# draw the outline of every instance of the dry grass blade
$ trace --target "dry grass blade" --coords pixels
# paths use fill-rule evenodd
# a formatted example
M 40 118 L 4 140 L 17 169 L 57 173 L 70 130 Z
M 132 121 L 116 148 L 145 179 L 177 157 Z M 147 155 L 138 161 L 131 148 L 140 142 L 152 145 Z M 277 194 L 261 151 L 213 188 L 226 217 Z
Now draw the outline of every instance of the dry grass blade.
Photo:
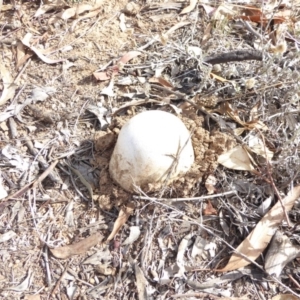
M 85 239 L 84 239 L 79 242 L 69 245 L 53 249 L 49 249 L 54 257 L 61 259 L 65 259 L 70 257 L 74 255 L 78 255 L 83 254 L 92 247 L 96 245 L 102 241 L 103 237 L 101 233 L 97 233 Z
M 263 217 L 252 231 L 242 243 L 238 247 L 235 252 L 231 257 L 229 261 L 226 266 L 218 271 L 222 271 L 222 272 L 239 269 L 250 264 L 250 262 L 246 259 L 241 257 L 239 254 L 240 253 L 252 260 L 256 260 L 259 255 L 265 250 L 282 220 L 284 219 L 284 212 L 280 202 L 277 202 L 269 212 Z M 287 212 L 291 210 L 296 200 L 300 195 L 300 184 L 299 186 L 294 187 L 283 200 L 284 207 Z

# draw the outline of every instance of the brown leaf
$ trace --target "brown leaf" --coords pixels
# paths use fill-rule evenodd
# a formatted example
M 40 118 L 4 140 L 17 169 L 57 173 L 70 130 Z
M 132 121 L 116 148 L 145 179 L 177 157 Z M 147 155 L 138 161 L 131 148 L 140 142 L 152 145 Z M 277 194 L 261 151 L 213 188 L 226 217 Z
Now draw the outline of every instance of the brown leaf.
M 204 210 L 203 211 L 203 215 L 207 216 L 210 215 L 217 215 L 217 211 L 212 205 L 209 199 Z
M 94 72 L 93 74 L 96 79 L 102 81 L 111 79 L 114 76 L 118 75 L 119 73 L 127 62 L 136 57 L 140 55 L 142 53 L 139 51 L 130 51 L 128 52 L 120 58 L 114 66 L 108 68 L 107 70 L 99 72 Z
M 87 251 L 92 247 L 96 245 L 100 242 L 102 241 L 103 237 L 101 233 L 97 233 L 93 235 L 73 244 L 51 249 L 50 250 L 53 256 L 57 258 L 64 259 L 71 257 L 72 255 L 76 255 L 83 254 Z
M 116 221 L 115 221 L 113 229 L 106 241 L 107 242 L 111 241 L 124 224 L 126 223 L 129 217 L 132 213 L 135 207 L 134 203 L 128 203 L 126 206 L 122 207 L 119 213 L 119 215 Z
M 190 4 L 186 7 L 179 13 L 180 15 L 189 13 L 190 12 L 195 8 L 198 1 L 199 0 L 190 0 Z
M 250 262 L 244 258 L 243 258 L 237 253 L 240 253 L 252 260 L 256 260 L 259 255 L 265 250 L 268 245 L 279 225 L 282 221 L 284 217 L 284 212 L 281 205 L 280 201 L 278 201 L 269 212 L 266 213 L 264 217 L 260 220 L 256 226 L 243 242 L 239 245 L 235 252 L 231 257 L 227 265 L 223 269 L 217 270 L 222 272 L 229 271 L 241 268 L 250 264 Z M 296 200 L 300 195 L 300 184 L 299 186 L 294 187 L 282 201 L 286 211 L 287 212 L 291 210 Z
M 149 82 L 152 83 L 158 83 L 163 86 L 166 87 L 173 88 L 173 85 L 170 83 L 165 79 L 161 77 L 153 77 L 149 79 Z

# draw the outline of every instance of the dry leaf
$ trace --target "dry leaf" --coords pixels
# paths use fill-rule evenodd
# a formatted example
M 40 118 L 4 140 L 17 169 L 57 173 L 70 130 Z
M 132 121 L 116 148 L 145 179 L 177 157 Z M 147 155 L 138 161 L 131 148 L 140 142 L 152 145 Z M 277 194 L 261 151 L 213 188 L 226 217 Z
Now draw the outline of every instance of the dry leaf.
M 208 215 L 217 215 L 217 211 L 216 210 L 212 205 L 210 201 L 211 200 L 208 200 L 205 208 L 203 211 L 203 215 L 207 216 Z
M 165 87 L 173 88 L 174 86 L 165 79 L 161 77 L 153 77 L 149 79 L 149 82 L 152 83 L 159 83 L 161 85 Z
M 223 268 L 219 270 L 223 272 L 237 269 L 241 268 L 250 264 L 250 262 L 244 258 L 241 257 L 238 253 L 242 254 L 248 258 L 254 261 L 264 251 L 268 245 L 279 225 L 282 221 L 284 217 L 284 212 L 280 202 L 279 200 L 267 214 L 260 220 L 256 226 L 243 242 L 239 245 L 235 252 L 231 257 L 227 265 Z M 286 211 L 287 212 L 291 210 L 296 200 L 300 195 L 300 184 L 299 186 L 294 187 L 282 201 Z
M 100 242 L 101 242 L 103 238 L 102 234 L 98 233 L 95 234 L 80 241 L 76 243 L 69 245 L 56 248 L 50 250 L 53 256 L 57 258 L 64 259 L 71 257 L 72 255 L 76 255 L 83 254 L 92 247 L 96 245 Z
M 92 11 L 98 9 L 102 5 L 103 1 L 104 0 L 97 0 L 92 4 L 94 5 L 90 4 L 82 3 L 75 6 L 67 9 L 57 14 L 50 18 L 48 24 L 52 24 L 56 22 L 61 19 L 66 20 L 70 18 L 76 17 L 81 14 L 87 11 Z
M 191 24 L 191 22 L 186 21 L 182 21 L 178 23 L 173 26 L 165 33 L 168 36 L 169 35 L 178 29 L 187 25 Z
M 29 50 L 27 52 L 24 44 L 20 41 L 18 42 L 17 43 L 16 51 L 17 53 L 17 57 L 16 68 L 19 69 L 33 54 L 33 52 Z
M 265 257 L 265 262 L 264 267 L 267 274 L 272 275 L 278 278 L 280 275 L 284 267 L 291 261 L 300 256 L 300 247 L 297 245 L 293 245 L 289 237 L 285 235 L 278 229 L 273 237 Z
M 22 43 L 31 50 L 44 62 L 48 64 L 54 64 L 65 61 L 65 59 L 62 59 L 54 60 L 47 57 L 43 54 L 42 55 L 42 51 L 38 49 L 33 46 L 30 45 L 30 40 L 32 36 L 32 34 L 31 33 L 27 33 L 22 40 Z
M 13 98 L 16 90 L 17 86 L 18 85 L 14 84 L 14 81 L 8 69 L 5 67 L 3 62 L 1 63 L 0 64 L 0 72 L 1 78 L 3 82 L 3 87 L 2 94 L 0 98 L 0 105 L 1 105 L 5 104 L 8 100 Z
M 233 109 L 231 105 L 227 102 L 224 102 L 221 106 L 221 111 L 225 113 L 235 121 L 241 125 L 245 127 L 245 129 L 252 130 L 250 129 L 255 129 L 264 130 L 262 131 L 268 130 L 268 127 L 262 122 L 256 119 L 255 120 L 251 120 L 247 122 L 241 120 L 236 109 Z
M 256 136 L 252 135 L 250 135 L 249 138 L 248 145 L 251 151 L 265 158 L 269 161 L 272 160 L 274 153 L 265 145 L 264 144 L 262 140 Z
M 250 159 L 249 154 L 242 146 L 238 145 L 238 146 L 219 156 L 218 159 L 218 163 L 230 169 L 236 170 L 247 171 L 255 171 L 255 169 L 252 164 Z
M 104 71 L 100 72 L 94 72 L 93 74 L 96 79 L 101 81 L 110 79 L 114 76 L 118 75 L 119 73 L 127 62 L 136 57 L 140 55 L 142 53 L 139 51 L 130 51 L 121 57 L 114 66 L 111 67 Z
M 119 213 L 119 215 L 116 221 L 115 221 L 113 229 L 111 233 L 107 239 L 106 242 L 108 242 L 114 238 L 114 237 L 124 224 L 125 224 L 132 213 L 135 207 L 134 203 L 128 203 L 126 206 L 122 207 Z
M 186 7 L 179 13 L 180 15 L 189 13 L 190 12 L 195 8 L 198 1 L 199 0 L 190 0 L 190 4 Z

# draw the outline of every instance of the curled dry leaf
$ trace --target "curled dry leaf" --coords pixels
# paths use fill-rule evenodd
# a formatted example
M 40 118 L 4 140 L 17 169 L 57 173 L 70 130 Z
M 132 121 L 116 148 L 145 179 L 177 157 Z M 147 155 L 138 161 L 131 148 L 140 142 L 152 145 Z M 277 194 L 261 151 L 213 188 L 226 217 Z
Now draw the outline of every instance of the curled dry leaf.
M 238 145 L 238 146 L 219 156 L 218 159 L 218 163 L 230 169 L 237 170 L 255 172 L 255 169 L 252 164 L 250 159 L 249 154 L 242 146 Z
M 111 241 L 124 224 L 125 224 L 129 217 L 132 213 L 135 207 L 134 203 L 128 203 L 127 205 L 122 207 L 119 213 L 119 215 L 116 221 L 115 221 L 113 229 L 106 241 L 107 242 Z
M 277 229 L 279 225 L 282 221 L 284 217 L 284 211 L 279 200 L 267 214 L 260 220 L 256 226 L 243 242 L 238 246 L 235 253 L 232 256 L 226 266 L 218 271 L 223 271 L 221 272 L 229 271 L 241 268 L 250 264 L 250 261 L 238 254 L 240 253 L 244 256 L 253 261 L 265 250 Z M 296 200 L 300 195 L 300 184 L 299 186 L 294 187 L 282 201 L 286 212 L 291 210 Z
M 130 51 L 121 57 L 114 66 L 110 67 L 104 71 L 100 72 L 94 72 L 93 74 L 96 79 L 101 81 L 110 79 L 114 76 L 118 75 L 119 73 L 127 62 L 136 57 L 140 55 L 142 53 L 139 51 Z
M 47 57 L 43 54 L 42 55 L 42 51 L 31 45 L 30 44 L 30 40 L 32 36 L 32 34 L 31 33 L 27 33 L 22 40 L 22 43 L 31 50 L 44 62 L 48 64 L 54 64 L 65 61 L 65 59 L 62 59 L 54 60 Z
M 64 259 L 71 257 L 72 255 L 76 255 L 83 254 L 92 247 L 96 245 L 100 242 L 101 242 L 103 238 L 102 234 L 98 233 L 95 234 L 80 241 L 76 243 L 69 245 L 56 248 L 50 250 L 53 256 L 57 258 Z
M 190 12 L 195 8 L 198 1 L 199 0 L 190 0 L 190 4 L 186 7 L 180 12 L 180 15 L 189 13 Z

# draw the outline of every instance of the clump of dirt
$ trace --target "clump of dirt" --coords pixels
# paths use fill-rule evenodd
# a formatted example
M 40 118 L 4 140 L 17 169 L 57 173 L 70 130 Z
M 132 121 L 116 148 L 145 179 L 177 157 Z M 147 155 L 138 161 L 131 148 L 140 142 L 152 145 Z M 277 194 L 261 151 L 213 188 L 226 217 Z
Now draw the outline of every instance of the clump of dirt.
M 192 134 L 192 140 L 195 156 L 195 161 L 189 172 L 182 177 L 176 180 L 170 185 L 172 190 L 176 192 L 177 197 L 182 197 L 193 196 L 197 193 L 196 184 L 201 183 L 202 178 L 214 172 L 218 165 L 218 156 L 223 153 L 234 147 L 236 143 L 233 137 L 218 131 L 211 133 L 203 128 L 203 124 L 204 120 L 203 116 L 198 116 L 194 110 L 185 111 L 181 119 Z M 99 190 L 97 198 L 100 208 L 108 210 L 114 206 L 118 206 L 127 201 L 131 195 L 113 182 L 109 174 L 109 161 L 121 127 L 132 117 L 127 115 L 122 117 L 116 117 L 108 129 L 104 131 L 97 132 L 95 136 L 95 150 L 97 151 L 94 163 L 100 170 Z M 164 188 L 163 184 L 149 184 L 145 191 L 147 192 L 156 191 Z

